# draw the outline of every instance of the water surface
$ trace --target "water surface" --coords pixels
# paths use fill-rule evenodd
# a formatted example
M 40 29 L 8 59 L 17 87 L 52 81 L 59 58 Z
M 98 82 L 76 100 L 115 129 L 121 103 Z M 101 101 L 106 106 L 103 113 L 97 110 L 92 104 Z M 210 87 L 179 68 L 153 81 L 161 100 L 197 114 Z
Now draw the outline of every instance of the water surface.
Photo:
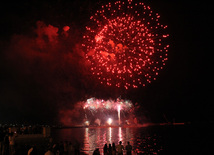
M 211 149 L 211 142 L 213 134 L 213 130 L 212 130 L 206 126 L 188 125 L 183 125 L 179 126 L 161 126 L 139 127 L 132 127 L 128 128 L 118 127 L 104 127 L 76 128 L 60 129 L 56 129 L 52 130 L 52 137 L 57 141 L 71 141 L 72 143 L 79 142 L 81 146 L 81 152 L 88 154 L 93 154 L 94 148 L 99 148 L 102 155 L 103 153 L 103 147 L 105 143 L 112 144 L 113 142 L 117 145 L 119 141 L 122 141 L 124 146 L 129 142 L 133 147 L 133 154 L 194 154 L 199 152 L 203 154 L 210 153 Z

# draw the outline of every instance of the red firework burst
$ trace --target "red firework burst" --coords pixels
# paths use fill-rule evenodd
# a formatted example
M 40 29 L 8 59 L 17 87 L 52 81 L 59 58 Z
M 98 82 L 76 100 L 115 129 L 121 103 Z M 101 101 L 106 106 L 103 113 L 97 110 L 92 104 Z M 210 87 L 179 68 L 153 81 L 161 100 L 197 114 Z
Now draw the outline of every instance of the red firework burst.
M 165 64 L 169 45 L 163 40 L 169 36 L 165 31 L 166 26 L 159 23 L 160 14 L 152 12 L 149 6 L 144 5 L 144 3 L 134 3 L 130 0 L 126 2 L 118 1 L 114 3 L 108 3 L 107 5 L 103 5 L 101 10 L 98 10 L 91 18 L 91 25 L 86 27 L 87 35 L 83 36 L 84 40 L 84 44 L 82 44 L 86 51 L 86 59 L 90 62 L 92 74 L 96 75 L 100 82 L 100 83 L 112 86 L 129 88 L 130 87 L 136 88 L 141 85 L 143 86 L 147 83 L 151 83 L 152 80 L 156 80 L 156 77 Z

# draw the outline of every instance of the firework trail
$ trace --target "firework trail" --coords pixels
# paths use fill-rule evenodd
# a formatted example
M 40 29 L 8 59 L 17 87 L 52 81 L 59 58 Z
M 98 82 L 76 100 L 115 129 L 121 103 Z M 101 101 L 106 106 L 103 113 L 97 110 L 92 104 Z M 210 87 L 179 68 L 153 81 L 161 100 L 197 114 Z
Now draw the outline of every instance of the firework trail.
M 152 11 L 150 7 L 141 2 L 135 3 L 130 0 L 125 2 L 119 1 L 102 6 L 102 9 L 96 11 L 94 15 L 90 17 L 90 22 L 89 26 L 86 26 L 87 33 L 83 36 L 84 42 L 82 45 L 86 52 L 86 59 L 90 62 L 92 74 L 96 76 L 100 82 L 102 84 L 110 86 L 123 87 L 127 89 L 131 87 L 136 88 L 152 82 L 150 81 L 155 80 L 160 71 L 163 67 L 167 59 L 168 45 L 164 39 L 169 36 L 166 32 L 167 26 L 159 23 L 160 15 Z

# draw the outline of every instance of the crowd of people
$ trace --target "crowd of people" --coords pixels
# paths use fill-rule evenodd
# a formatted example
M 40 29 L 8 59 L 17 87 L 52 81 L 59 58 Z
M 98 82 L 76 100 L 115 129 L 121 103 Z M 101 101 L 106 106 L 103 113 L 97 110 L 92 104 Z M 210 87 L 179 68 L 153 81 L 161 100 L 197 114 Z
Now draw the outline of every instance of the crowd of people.
M 11 152 L 15 152 L 15 147 L 14 149 L 15 143 L 15 134 L 13 133 L 9 133 L 2 131 L 0 131 L 0 155 L 8 155 L 13 153 Z
M 19 144 L 15 142 L 16 135 L 13 133 L 8 133 L 2 134 L 1 132 L 0 137 L 1 135 L 0 142 L 0 155 L 80 155 L 80 145 L 77 140 L 74 144 L 68 141 L 54 142 L 53 143 L 53 139 L 50 137 L 46 138 L 44 142 L 38 143 L 38 142 L 34 144 L 25 143 Z
M 18 145 L 16 142 L 16 137 L 18 137 L 18 135 L 36 134 L 42 134 L 42 127 L 40 126 L 18 126 L 14 127 L 8 126 L 1 126 L 0 129 L 0 155 L 21 155 L 23 154 L 19 151 L 21 150 L 25 150 L 29 147 L 26 143 L 25 146 L 21 145 Z
M 22 144 L 18 144 L 16 143 L 16 139 L 18 134 L 13 132 L 9 132 L 9 130 L 8 129 L 4 130 L 5 129 L 0 128 L 0 155 L 77 155 L 82 154 L 84 153 L 80 153 L 80 145 L 78 141 L 72 143 L 71 141 L 58 142 L 54 142 L 52 138 L 51 137 L 47 138 L 45 142 L 36 144 L 27 144 L 29 143 Z M 102 153 L 105 155 L 123 155 L 123 153 L 127 153 L 125 154 L 130 155 L 132 154 L 132 147 L 128 141 L 125 147 L 123 146 L 121 140 L 118 145 L 115 145 L 115 143 L 109 144 L 105 144 L 103 148 Z M 24 134 L 35 133 L 31 131 L 36 131 L 37 134 L 39 130 L 34 130 L 23 128 L 26 130 L 19 130 L 19 134 Z M 101 154 L 99 148 L 96 148 L 93 153 L 93 155 L 99 155 Z
M 75 144 L 67 141 L 63 141 L 65 142 L 55 143 L 50 142 L 47 146 L 46 149 L 46 150 L 43 151 L 42 155 L 80 155 L 80 145 L 77 141 Z M 36 146 L 33 146 L 28 150 L 27 155 L 39 155 L 38 150 Z
M 116 147 L 115 143 L 109 144 L 109 146 L 106 144 L 104 145 L 103 150 L 103 154 L 106 155 L 123 155 L 123 151 L 125 150 L 127 155 L 131 155 L 132 153 L 132 146 L 131 146 L 129 141 L 128 141 L 126 146 L 125 147 L 122 145 L 122 141 L 121 140 L 117 146 Z M 99 147 L 98 149 L 97 147 L 93 153 L 93 155 L 100 155 Z

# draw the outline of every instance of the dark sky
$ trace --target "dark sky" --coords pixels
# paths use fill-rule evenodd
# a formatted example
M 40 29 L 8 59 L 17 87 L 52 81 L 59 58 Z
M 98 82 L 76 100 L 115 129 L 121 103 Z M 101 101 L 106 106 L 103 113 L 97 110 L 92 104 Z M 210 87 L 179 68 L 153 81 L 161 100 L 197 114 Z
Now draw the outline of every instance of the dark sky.
M 90 16 L 101 4 L 105 4 L 106 0 L 100 1 L 70 1 L 60 0 L 48 2 L 47 0 L 39 2 L 35 0 L 28 2 L 22 2 L 18 1 L 12 4 L 6 2 L 0 6 L 0 103 L 0 123 L 16 122 L 21 123 L 40 123 L 57 122 L 59 110 L 73 107 L 74 103 L 92 96 L 107 98 L 111 97 L 113 98 L 119 95 L 124 98 L 140 103 L 142 112 L 153 122 L 164 121 L 163 114 L 171 121 L 174 117 L 176 121 L 191 121 L 193 122 L 202 121 L 206 122 L 213 121 L 214 115 L 212 94 L 213 96 L 213 81 L 212 77 L 213 66 L 212 61 L 213 51 L 212 44 L 213 18 L 212 7 L 208 1 L 200 1 L 189 2 L 176 0 L 172 1 L 166 0 L 161 0 L 145 1 L 153 10 L 159 13 L 164 23 L 168 25 L 169 39 L 170 48 L 166 65 L 160 73 L 158 78 L 150 84 L 142 88 L 126 91 L 122 91 L 105 88 L 92 82 L 83 62 L 84 58 L 78 47 L 81 43 L 81 38 Z M 45 48 L 37 47 L 35 43 L 37 21 L 41 21 L 46 26 L 51 25 L 59 28 L 60 33 L 63 26 L 68 25 L 71 27 L 72 36 L 67 40 L 61 39 L 57 46 L 52 46 L 47 43 Z M 64 59 L 70 57 L 72 59 Z

